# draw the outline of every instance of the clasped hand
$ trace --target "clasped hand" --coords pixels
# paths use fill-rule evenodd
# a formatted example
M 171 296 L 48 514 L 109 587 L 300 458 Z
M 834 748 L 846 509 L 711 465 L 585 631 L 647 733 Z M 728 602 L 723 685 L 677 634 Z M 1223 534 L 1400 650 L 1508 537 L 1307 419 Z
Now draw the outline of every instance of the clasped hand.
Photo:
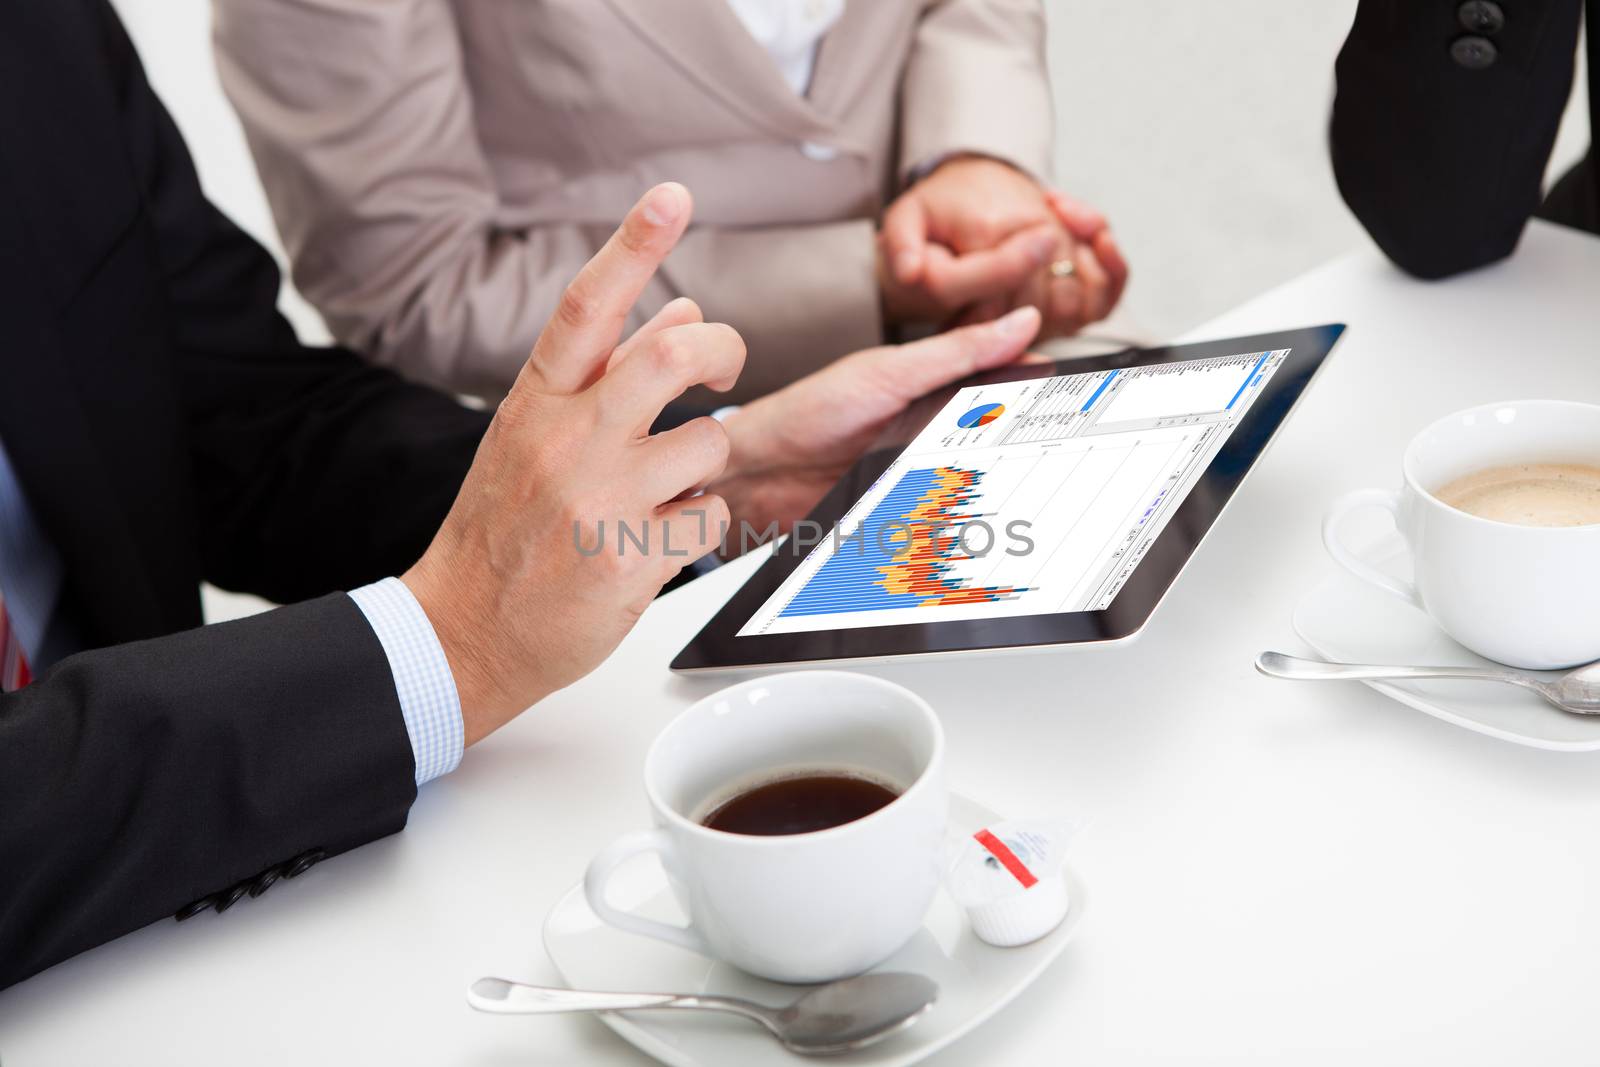
M 992 159 L 968 156 L 946 161 L 900 196 L 886 211 L 879 237 L 878 275 L 885 315 L 889 321 L 946 324 L 984 321 L 1015 307 L 1034 306 L 1044 314 L 1041 338 L 1069 336 L 1109 314 L 1119 300 L 1128 278 L 1128 267 L 1103 215 L 1065 194 L 1046 189 L 1010 165 Z
M 667 405 L 695 384 L 723 391 L 733 386 L 745 360 L 745 344 L 731 326 L 704 322 L 695 303 L 674 300 L 625 341 L 621 335 L 629 311 L 691 219 L 689 191 L 671 182 L 649 191 L 568 289 L 494 418 L 451 510 L 424 556 L 402 577 L 432 622 L 456 682 L 469 745 L 533 704 L 591 671 L 620 642 L 663 585 L 689 562 L 720 547 L 729 529 L 786 527 L 805 515 L 886 423 L 920 395 L 974 372 L 1017 359 L 1039 328 L 1039 315 L 1031 308 L 910 345 L 879 347 L 854 354 L 738 410 L 722 424 L 705 416 L 653 435 L 649 430 Z

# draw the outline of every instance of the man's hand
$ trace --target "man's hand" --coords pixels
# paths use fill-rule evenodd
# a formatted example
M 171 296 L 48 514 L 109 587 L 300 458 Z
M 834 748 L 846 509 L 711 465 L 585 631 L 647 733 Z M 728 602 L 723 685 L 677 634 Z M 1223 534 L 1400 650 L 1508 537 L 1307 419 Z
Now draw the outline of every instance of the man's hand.
M 1014 307 L 1033 305 L 1043 313 L 1042 338 L 1070 335 L 1109 313 L 1120 297 L 1128 271 L 1102 216 L 1076 201 L 1043 188 L 1011 165 L 981 157 L 960 157 L 947 161 L 897 199 L 885 213 L 880 237 L 879 276 L 886 316 L 890 321 L 967 322 L 986 320 Z
M 722 426 L 705 417 L 651 437 L 647 431 L 665 405 L 696 383 L 726 391 L 742 369 L 745 345 L 730 326 L 702 323 L 699 310 L 690 300 L 673 301 L 624 343 L 618 344 L 628 311 L 688 223 L 692 208 L 687 189 L 671 183 L 651 189 L 569 288 L 491 424 L 450 513 L 423 558 L 402 577 L 430 619 L 450 665 L 460 698 L 467 744 L 474 743 L 530 705 L 588 673 L 614 648 L 666 581 L 686 564 L 715 548 L 729 513 L 717 494 L 685 499 L 722 472 L 730 445 Z
M 692 301 L 677 299 L 619 345 L 628 311 L 687 225 L 691 209 L 688 191 L 672 183 L 651 190 L 572 283 L 492 422 L 451 511 L 422 559 L 402 577 L 427 613 L 446 655 L 459 693 L 468 745 L 478 741 L 525 708 L 588 673 L 617 645 L 662 586 L 687 563 L 716 548 L 732 522 L 723 492 L 737 495 L 741 521 L 787 525 L 802 517 L 888 421 L 923 393 L 1019 356 L 1039 327 L 1034 309 L 911 345 L 860 352 L 733 413 L 725 427 L 706 417 L 653 436 L 648 430 L 665 405 L 696 383 L 724 391 L 736 381 L 746 351 L 730 326 L 704 323 Z
M 806 515 L 893 418 L 901 414 L 917 398 L 976 372 L 1012 362 L 1023 354 L 1041 323 L 1037 309 L 1023 306 L 997 321 L 969 326 L 910 344 L 859 351 L 733 412 L 724 423 L 732 444 L 726 472 L 710 488 L 729 503 L 733 525 L 723 549 L 733 555 L 747 547 L 740 532 L 763 533 L 774 523 L 783 532 Z

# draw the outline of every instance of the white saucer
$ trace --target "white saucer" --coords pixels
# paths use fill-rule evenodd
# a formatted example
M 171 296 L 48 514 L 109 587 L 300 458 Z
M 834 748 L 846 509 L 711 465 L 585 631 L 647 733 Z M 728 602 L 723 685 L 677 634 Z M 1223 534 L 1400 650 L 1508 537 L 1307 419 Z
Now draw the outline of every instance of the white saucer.
M 1499 666 L 1469 651 L 1444 634 L 1426 614 L 1339 570 L 1311 591 L 1296 607 L 1292 625 L 1301 638 L 1326 659 L 1349 662 L 1430 665 Z M 1365 683 L 1400 702 L 1458 726 L 1515 743 L 1551 750 L 1588 751 L 1600 749 L 1600 717 L 1570 715 L 1550 706 L 1530 691 L 1501 684 L 1455 681 L 1381 682 Z M 1397 535 L 1389 535 L 1363 554 L 1384 570 L 1408 577 L 1404 545 Z
M 1069 867 L 1065 872 L 1072 907 L 1066 919 L 1051 933 L 1029 945 L 1005 949 L 985 945 L 969 931 L 963 912 L 940 890 L 921 933 L 876 970 L 918 972 L 932 977 L 941 988 L 937 1004 L 911 1028 L 864 1050 L 826 1059 L 826 1063 L 903 1067 L 939 1051 L 985 1021 L 1019 994 L 1062 952 L 1081 921 L 1087 897 L 1082 881 Z M 572 989 L 695 992 L 740 996 L 778 1005 L 795 999 L 801 988 L 764 981 L 656 940 L 621 932 L 602 923 L 588 907 L 580 884 L 567 893 L 546 918 L 543 943 L 557 970 Z M 711 1013 L 637 1012 L 599 1015 L 599 1019 L 639 1049 L 674 1067 L 760 1067 L 765 1064 L 815 1064 L 823 1061 L 790 1053 L 755 1025 L 734 1017 Z M 610 898 L 620 906 L 669 922 L 683 921 L 658 863 L 641 859 L 618 870 L 610 883 Z M 950 816 L 951 835 L 963 837 L 1000 820 L 1000 816 L 969 799 L 952 794 Z

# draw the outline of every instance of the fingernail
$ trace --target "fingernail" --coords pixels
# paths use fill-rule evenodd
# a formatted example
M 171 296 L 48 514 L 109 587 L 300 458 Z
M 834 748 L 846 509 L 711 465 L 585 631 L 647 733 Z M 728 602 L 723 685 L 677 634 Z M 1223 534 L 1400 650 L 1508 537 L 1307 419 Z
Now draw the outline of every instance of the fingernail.
M 1031 336 L 1037 329 L 1039 311 L 1030 304 L 1015 309 L 996 321 L 995 328 L 998 334 L 1004 338 L 1011 339 L 1023 336 Z
M 909 250 L 901 252 L 895 257 L 894 266 L 896 275 L 900 280 L 905 280 L 914 276 L 920 264 L 920 256 L 915 252 Z
M 1044 233 L 1035 237 L 1030 246 L 1031 255 L 1035 262 L 1042 265 L 1050 261 L 1057 251 L 1057 239 L 1054 234 Z
M 652 225 L 663 226 L 675 222 L 682 214 L 686 200 L 684 187 L 676 183 L 665 183 L 652 190 L 648 195 L 643 206 L 643 215 Z

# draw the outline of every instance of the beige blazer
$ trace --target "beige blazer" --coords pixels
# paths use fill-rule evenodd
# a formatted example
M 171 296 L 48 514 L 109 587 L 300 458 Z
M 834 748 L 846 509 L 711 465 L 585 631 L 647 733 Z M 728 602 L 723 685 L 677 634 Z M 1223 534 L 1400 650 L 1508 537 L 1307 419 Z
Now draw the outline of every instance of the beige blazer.
M 495 396 L 507 389 L 564 287 L 644 189 L 661 180 L 683 181 L 696 197 L 695 223 L 640 303 L 630 329 L 675 296 L 690 296 L 711 319 L 734 324 L 751 348 L 737 398 L 757 395 L 884 336 L 874 272 L 874 222 L 914 167 L 955 151 L 990 153 L 1045 178 L 1051 163 L 1053 130 L 1040 0 L 852 0 L 820 47 L 810 91 L 800 98 L 723 0 L 216 0 L 214 31 L 222 83 L 241 116 L 299 286 L 341 341 L 414 378 L 459 391 Z

